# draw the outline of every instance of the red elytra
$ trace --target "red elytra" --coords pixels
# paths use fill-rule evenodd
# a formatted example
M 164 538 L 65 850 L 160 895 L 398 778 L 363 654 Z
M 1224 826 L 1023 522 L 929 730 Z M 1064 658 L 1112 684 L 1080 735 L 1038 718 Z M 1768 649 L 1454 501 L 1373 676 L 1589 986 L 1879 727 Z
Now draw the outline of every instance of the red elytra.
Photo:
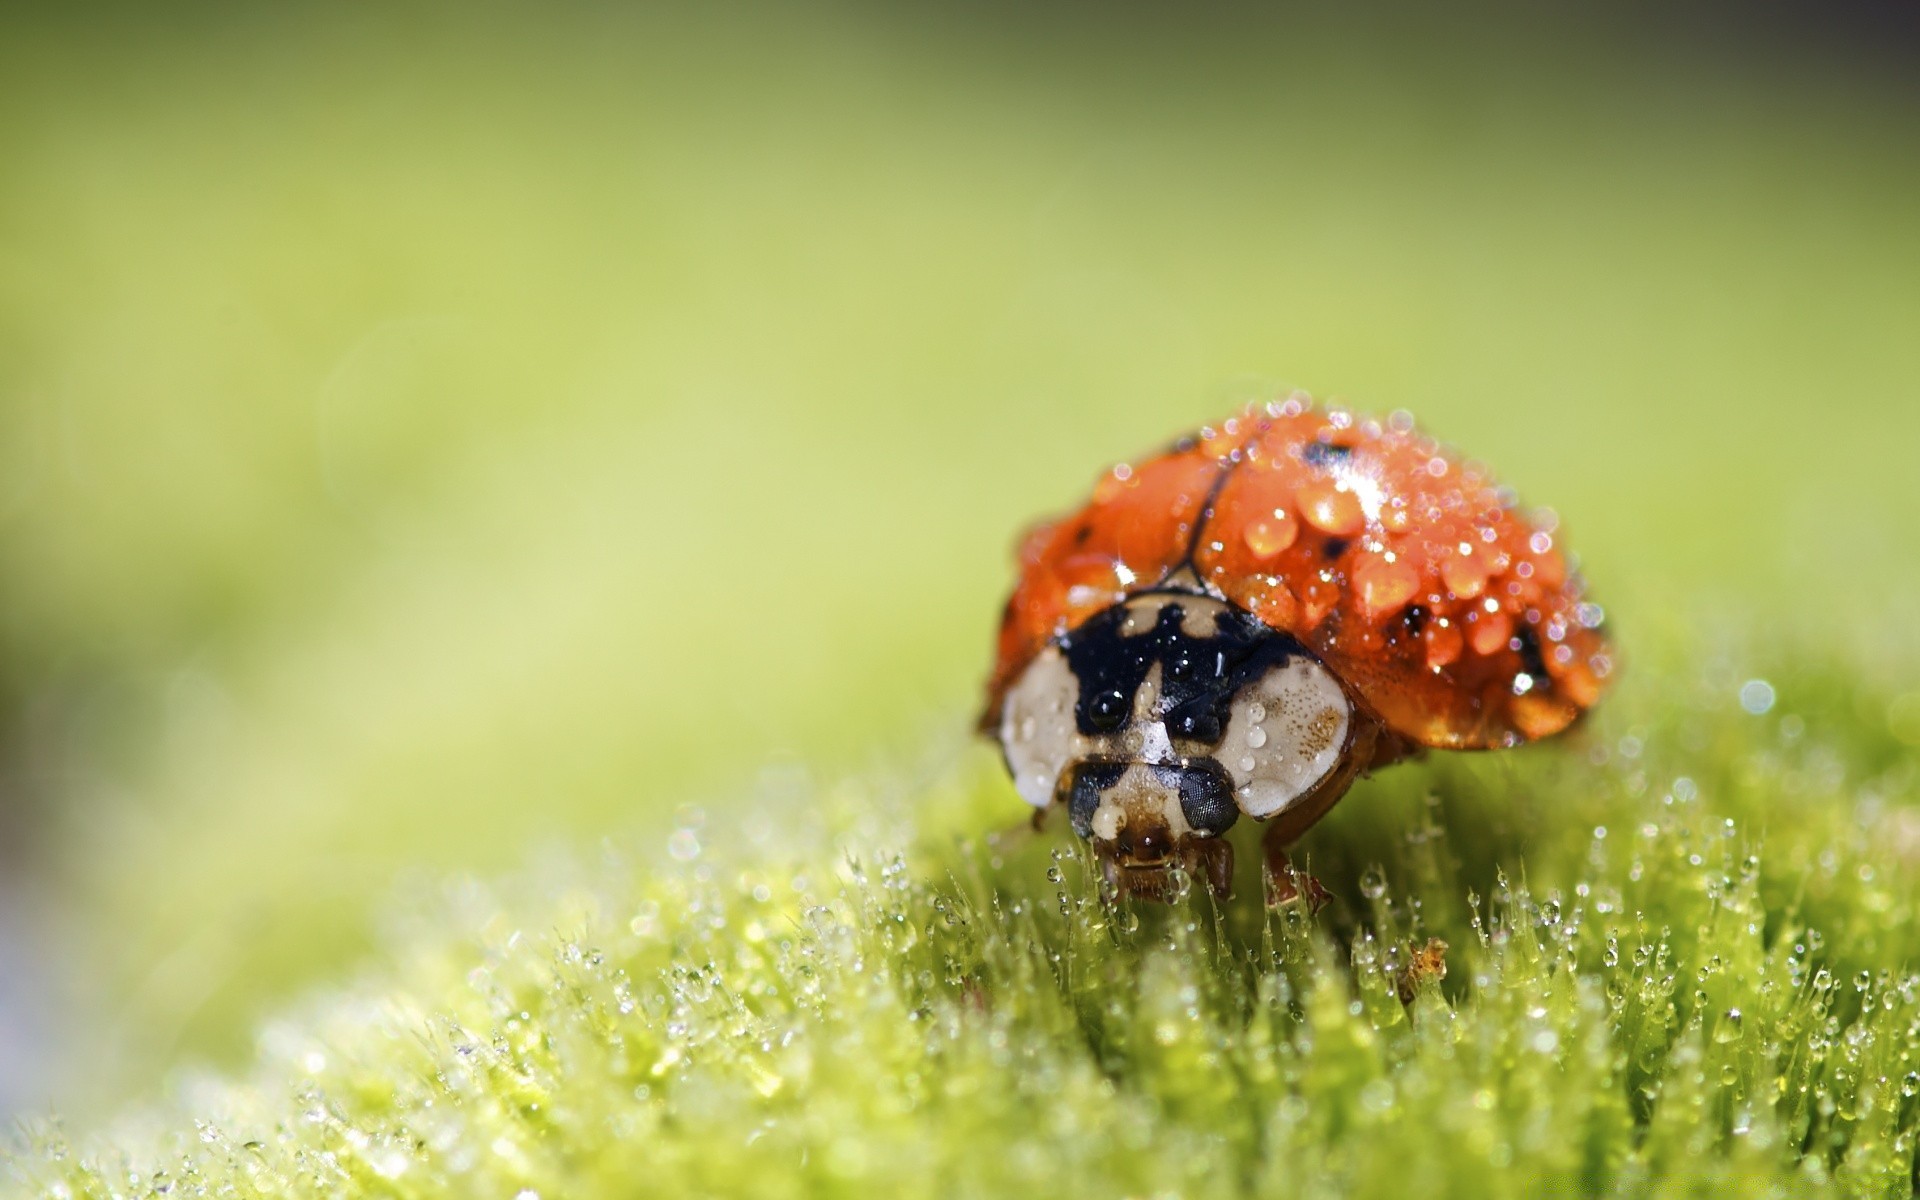
M 1453 750 L 1509 746 L 1561 732 L 1599 699 L 1614 666 L 1597 606 L 1583 601 L 1581 579 L 1568 566 L 1552 519 L 1523 513 L 1481 467 L 1457 458 L 1399 415 L 1383 424 L 1296 397 L 1247 409 L 1143 462 L 1119 465 L 1101 477 L 1083 509 L 1031 531 L 1019 549 L 1019 579 L 1005 609 L 982 729 L 995 730 L 1006 691 L 1046 644 L 1094 615 L 1188 568 L 1209 591 L 1299 640 L 1326 664 L 1390 731 L 1417 745 Z

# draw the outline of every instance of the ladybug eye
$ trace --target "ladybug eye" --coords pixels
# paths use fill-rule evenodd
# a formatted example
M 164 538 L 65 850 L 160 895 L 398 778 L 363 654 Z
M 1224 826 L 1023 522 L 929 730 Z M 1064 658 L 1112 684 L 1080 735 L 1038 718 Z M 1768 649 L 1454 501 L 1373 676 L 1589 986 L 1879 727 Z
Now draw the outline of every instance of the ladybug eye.
M 1095 694 L 1088 706 L 1088 719 L 1098 730 L 1110 732 L 1119 728 L 1129 714 L 1131 706 L 1128 697 L 1116 689 L 1111 689 Z
M 1082 763 L 1072 768 L 1068 803 L 1070 819 L 1073 829 L 1082 837 L 1091 837 L 1093 818 L 1100 804 L 1102 795 L 1117 784 L 1126 770 L 1125 764 L 1111 763 Z
M 1206 835 L 1215 836 L 1223 833 L 1235 823 L 1241 812 L 1234 800 L 1231 780 L 1213 759 L 1200 759 L 1186 767 L 1177 769 L 1177 784 L 1183 815 L 1192 829 Z

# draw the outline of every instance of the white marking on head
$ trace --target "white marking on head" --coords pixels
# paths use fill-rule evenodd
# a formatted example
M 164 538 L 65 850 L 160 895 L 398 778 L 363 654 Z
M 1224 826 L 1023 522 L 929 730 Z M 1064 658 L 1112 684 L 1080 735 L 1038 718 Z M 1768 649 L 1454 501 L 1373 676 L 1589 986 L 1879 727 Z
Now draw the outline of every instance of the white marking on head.
M 1137 763 L 1127 766 L 1113 785 L 1102 793 L 1090 823 L 1090 834 L 1096 840 L 1111 841 L 1117 838 L 1130 820 L 1163 825 L 1170 838 L 1183 838 L 1191 832 L 1177 790 L 1163 785 L 1149 765 Z
M 1079 734 L 1074 713 L 1079 691 L 1079 683 L 1058 647 L 1048 646 L 1036 657 L 1005 695 L 999 735 L 1017 790 L 1025 801 L 1037 808 L 1045 808 L 1052 802 L 1061 774 L 1087 753 L 1087 739 Z
M 1138 757 L 1143 762 L 1159 764 L 1173 763 L 1179 757 L 1172 746 L 1166 726 L 1163 721 L 1155 720 L 1142 725 L 1142 741 L 1138 751 Z
M 1275 667 L 1234 698 L 1228 723 L 1217 757 L 1229 770 L 1241 810 L 1257 818 L 1266 818 L 1286 809 L 1335 769 L 1345 753 L 1352 724 L 1352 705 L 1338 681 L 1319 662 L 1300 654 Z
M 1217 636 L 1220 616 L 1228 606 L 1211 596 L 1181 592 L 1166 593 L 1154 592 L 1128 599 L 1120 630 L 1121 637 L 1133 637 L 1149 633 L 1156 627 L 1163 609 L 1176 604 L 1181 610 L 1180 628 L 1189 638 L 1206 639 Z

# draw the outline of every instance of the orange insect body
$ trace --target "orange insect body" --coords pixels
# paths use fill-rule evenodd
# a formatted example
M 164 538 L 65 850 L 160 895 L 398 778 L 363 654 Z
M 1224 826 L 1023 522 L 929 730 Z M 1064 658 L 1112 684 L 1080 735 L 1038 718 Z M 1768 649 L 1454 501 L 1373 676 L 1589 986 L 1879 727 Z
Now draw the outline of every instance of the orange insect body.
M 1524 516 L 1481 467 L 1461 461 L 1400 418 L 1384 424 L 1291 399 L 1249 409 L 1138 465 L 1118 465 L 1100 479 L 1085 509 L 1032 531 L 1019 552 L 1020 578 L 1006 608 L 983 727 L 995 726 L 1005 689 L 1049 640 L 1189 565 L 1207 588 L 1309 647 L 1395 733 L 1419 745 L 1457 750 L 1508 746 L 1558 733 L 1597 701 L 1612 668 L 1598 607 L 1582 600 L 1582 582 L 1568 567 L 1551 520 Z
M 1113 467 L 1080 512 L 1032 531 L 1019 551 L 1020 577 L 1006 608 L 982 728 L 998 738 L 1017 789 L 1038 810 L 1064 806 L 1118 891 L 1166 896 L 1176 865 L 1229 891 L 1234 855 L 1224 836 L 1242 814 L 1264 822 L 1270 897 L 1316 894 L 1295 882 L 1285 848 L 1331 807 L 1358 776 L 1425 748 L 1478 749 L 1513 745 L 1561 732 L 1598 700 L 1612 669 L 1598 606 L 1584 601 L 1548 518 L 1521 514 L 1481 468 L 1455 458 L 1399 416 L 1383 424 L 1292 399 L 1249 409 L 1143 462 Z

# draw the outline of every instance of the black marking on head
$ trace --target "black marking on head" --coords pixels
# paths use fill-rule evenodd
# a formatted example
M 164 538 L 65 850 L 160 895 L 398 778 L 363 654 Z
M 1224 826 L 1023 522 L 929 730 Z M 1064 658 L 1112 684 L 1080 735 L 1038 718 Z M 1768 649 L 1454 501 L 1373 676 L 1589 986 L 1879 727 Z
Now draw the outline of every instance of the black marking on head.
M 1192 759 L 1186 766 L 1157 768 L 1155 774 L 1164 785 L 1177 789 L 1185 820 L 1200 836 L 1215 836 L 1225 833 L 1237 820 L 1241 810 L 1234 798 L 1232 783 L 1223 767 L 1213 758 Z
M 1083 838 L 1090 837 L 1092 818 L 1099 805 L 1102 794 L 1116 785 L 1129 765 L 1123 762 L 1088 761 L 1079 763 L 1072 771 L 1068 802 L 1070 822 L 1076 833 Z
M 1350 544 L 1349 539 L 1337 537 L 1329 537 L 1323 544 L 1322 552 L 1324 557 L 1329 560 L 1337 559 L 1347 550 Z
M 1346 463 L 1351 460 L 1354 452 L 1352 447 L 1316 441 L 1308 444 L 1302 449 L 1301 458 L 1307 465 L 1318 468 L 1324 468 Z
M 1522 624 L 1516 634 L 1524 672 L 1534 678 L 1536 688 L 1549 685 L 1550 680 L 1537 634 L 1531 626 Z
M 1089 736 L 1113 732 L 1129 718 L 1140 686 L 1156 662 L 1161 666 L 1161 689 L 1157 709 L 1171 736 L 1215 746 L 1224 734 L 1233 697 L 1275 665 L 1309 652 L 1292 637 L 1274 630 L 1240 608 L 1222 608 L 1212 636 L 1194 637 L 1183 630 L 1184 605 L 1172 598 L 1161 609 L 1150 631 L 1122 636 L 1128 613 L 1124 603 L 1105 609 L 1062 638 L 1059 644 L 1080 685 L 1075 711 L 1077 728 Z

